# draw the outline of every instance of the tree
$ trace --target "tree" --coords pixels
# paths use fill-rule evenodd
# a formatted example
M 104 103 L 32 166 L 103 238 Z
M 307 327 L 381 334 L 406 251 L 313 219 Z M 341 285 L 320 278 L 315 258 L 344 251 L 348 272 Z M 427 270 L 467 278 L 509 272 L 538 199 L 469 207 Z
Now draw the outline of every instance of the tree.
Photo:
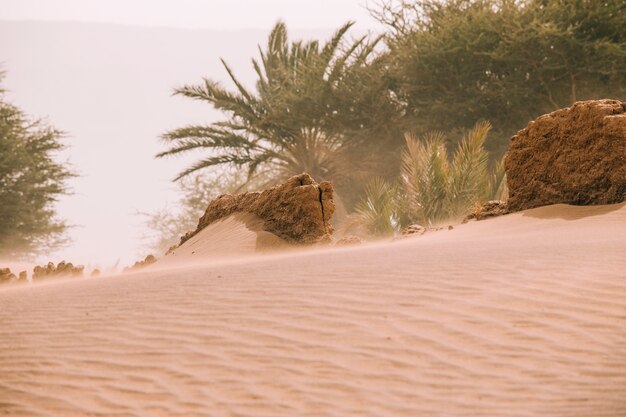
M 349 43 L 345 38 L 352 22 L 342 26 L 326 44 L 315 41 L 288 42 L 286 25 L 279 22 L 270 33 L 266 50 L 259 49 L 260 59 L 252 61 L 257 78 L 255 91 L 249 90 L 238 80 L 229 66 L 222 61 L 227 72 L 236 89 L 233 93 L 208 78 L 200 85 L 188 85 L 175 90 L 175 94 L 206 102 L 226 114 L 226 120 L 207 125 L 188 126 L 165 133 L 162 138 L 171 146 L 156 156 L 161 157 L 197 150 L 208 150 L 208 156 L 179 174 L 178 179 L 202 169 L 226 164 L 245 168 L 250 178 L 259 172 L 266 172 L 275 181 L 306 171 L 318 180 L 333 180 L 338 186 L 366 171 L 370 171 L 378 158 L 372 158 L 372 149 L 389 149 L 389 141 L 397 140 L 391 133 L 394 122 L 398 117 L 397 105 L 390 99 L 386 85 L 376 73 L 382 67 L 373 63 L 378 39 L 370 40 L 366 35 Z
M 420 133 L 443 127 L 447 130 L 458 130 L 454 138 L 460 139 L 460 132 L 470 127 L 477 120 L 490 120 L 494 127 L 495 142 L 488 144 L 493 151 L 504 152 L 511 135 L 537 116 L 571 104 L 577 100 L 611 97 L 621 99 L 626 97 L 626 36 L 623 29 L 626 24 L 626 11 L 622 0 L 595 1 L 591 0 L 431 0 L 399 1 L 391 0 L 378 3 L 371 13 L 390 28 L 387 38 L 389 49 L 386 58 L 390 71 L 390 87 L 405 106 L 408 124 Z
M 3 90 L 0 91 L 0 258 L 22 258 L 55 248 L 66 241 L 65 233 L 67 226 L 64 222 L 57 219 L 54 204 L 60 196 L 67 193 L 66 180 L 74 175 L 68 168 L 54 159 L 56 154 L 65 147 L 61 142 L 63 133 L 39 120 L 28 117 L 22 110 L 5 101 Z

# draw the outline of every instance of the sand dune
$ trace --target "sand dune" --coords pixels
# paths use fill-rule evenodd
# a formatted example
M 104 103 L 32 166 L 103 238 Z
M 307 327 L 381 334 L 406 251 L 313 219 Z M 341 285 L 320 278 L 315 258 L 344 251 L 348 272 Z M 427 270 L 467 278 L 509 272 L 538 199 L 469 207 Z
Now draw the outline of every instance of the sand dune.
M 263 230 L 263 221 L 254 215 L 247 213 L 236 213 L 207 226 L 180 246 L 157 261 L 151 269 L 202 263 L 229 260 L 236 258 L 248 257 L 260 253 L 283 248 L 287 249 L 287 243 L 275 235 Z
M 626 416 L 626 204 L 598 207 L 551 206 L 475 223 L 396 242 L 346 248 L 224 260 L 207 265 L 111 277 L 15 287 L 0 290 L 0 415 L 19 416 L 570 416 Z

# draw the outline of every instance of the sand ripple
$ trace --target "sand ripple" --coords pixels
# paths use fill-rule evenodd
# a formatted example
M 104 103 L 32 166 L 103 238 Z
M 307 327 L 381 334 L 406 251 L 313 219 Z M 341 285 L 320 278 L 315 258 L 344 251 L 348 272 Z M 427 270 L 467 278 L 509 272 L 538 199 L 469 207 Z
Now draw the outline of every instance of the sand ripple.
M 558 217 L 558 210 L 566 214 L 577 208 L 551 208 L 468 225 L 397 243 L 263 258 L 209 266 L 0 290 L 0 416 L 520 416 L 626 416 L 626 207 L 599 215 L 584 214 L 574 220 Z

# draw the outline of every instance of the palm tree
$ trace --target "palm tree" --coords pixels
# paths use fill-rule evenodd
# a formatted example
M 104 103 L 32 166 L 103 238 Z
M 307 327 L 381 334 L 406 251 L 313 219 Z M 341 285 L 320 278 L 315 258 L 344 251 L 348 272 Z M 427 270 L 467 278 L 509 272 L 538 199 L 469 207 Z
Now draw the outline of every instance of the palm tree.
M 335 91 L 353 70 L 366 65 L 379 39 L 371 41 L 364 36 L 346 45 L 345 36 L 353 23 L 348 23 L 341 27 L 327 43 L 321 45 L 316 41 L 288 42 L 286 25 L 280 22 L 272 29 L 265 52 L 259 47 L 260 60 L 252 60 L 257 79 L 255 91 L 248 90 L 236 77 L 226 62 L 221 60 L 236 89 L 233 93 L 208 78 L 200 85 L 186 85 L 175 90 L 175 94 L 206 102 L 227 115 L 226 120 L 207 125 L 193 125 L 169 131 L 161 137 L 170 147 L 156 156 L 163 157 L 201 149 L 209 151 L 208 156 L 180 173 L 176 180 L 202 169 L 225 164 L 246 168 L 250 178 L 260 171 L 270 172 L 274 180 L 306 171 L 318 179 L 339 179 L 348 174 L 349 150 L 356 145 L 357 140 L 348 140 L 341 125 L 342 110 L 337 104 Z
M 424 226 L 432 226 L 447 221 L 457 221 L 468 213 L 475 204 L 491 199 L 503 197 L 506 193 L 505 179 L 502 164 L 498 164 L 492 174 L 488 169 L 488 155 L 484 148 L 484 142 L 492 126 L 487 122 L 479 122 L 462 138 L 451 160 L 448 156 L 444 136 L 441 132 L 429 133 L 420 141 L 408 132 L 405 136 L 407 148 L 402 155 L 401 178 L 404 190 L 404 205 L 408 219 Z
M 488 168 L 488 155 L 484 148 L 484 142 L 491 127 L 488 122 L 479 122 L 465 134 L 454 153 L 453 157 L 449 158 L 445 143 L 445 135 L 440 132 L 432 132 L 419 139 L 409 133 L 405 133 L 406 147 L 402 154 L 401 175 L 398 183 L 389 183 L 378 177 L 366 185 L 364 196 L 356 207 L 356 211 L 346 219 L 340 229 L 343 234 L 358 233 L 374 236 L 390 236 L 401 228 L 417 222 L 424 227 L 432 227 L 448 222 L 456 222 L 470 213 L 476 204 L 495 199 L 506 199 L 506 178 L 502 162 L 497 163 L 491 173 Z

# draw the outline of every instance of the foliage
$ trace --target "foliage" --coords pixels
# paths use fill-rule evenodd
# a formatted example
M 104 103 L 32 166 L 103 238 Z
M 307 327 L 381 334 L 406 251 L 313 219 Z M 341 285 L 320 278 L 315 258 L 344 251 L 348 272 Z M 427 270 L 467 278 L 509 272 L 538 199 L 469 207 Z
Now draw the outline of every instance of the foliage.
M 489 200 L 506 198 L 506 183 L 502 161 L 496 164 L 491 173 L 488 167 L 488 155 L 484 148 L 484 144 L 491 127 L 488 122 L 479 122 L 464 135 L 451 159 L 447 152 L 445 135 L 440 132 L 431 132 L 418 139 L 410 133 L 405 134 L 406 147 L 402 154 L 401 172 L 398 186 L 389 183 L 380 178 L 376 178 L 367 185 L 364 198 L 357 206 L 355 214 L 349 217 L 342 228 L 344 234 L 362 228 L 371 236 L 391 236 L 402 227 L 417 223 L 425 227 L 437 226 L 445 222 L 456 222 L 466 216 L 477 203 Z
M 176 90 L 176 94 L 208 103 L 225 114 L 224 120 L 208 125 L 187 126 L 162 135 L 169 148 L 157 156 L 161 157 L 199 150 L 207 153 L 205 158 L 181 173 L 180 178 L 211 166 L 226 165 L 244 168 L 249 179 L 260 173 L 273 181 L 306 171 L 319 180 L 333 180 L 339 198 L 349 211 L 358 209 L 353 219 L 366 223 L 371 233 L 388 234 L 390 229 L 413 221 L 428 225 L 461 217 L 474 202 L 507 196 L 503 165 L 498 162 L 512 134 L 539 115 L 571 104 L 575 100 L 612 97 L 626 100 L 626 11 L 621 0 L 380 0 L 370 13 L 387 27 L 384 50 L 378 38 L 347 39 L 351 24 L 343 25 L 326 44 L 315 41 L 289 41 L 285 24 L 279 22 L 273 29 L 264 48 L 259 48 L 259 58 L 252 61 L 257 80 L 253 90 L 242 85 L 226 62 L 222 62 L 235 88 L 230 90 L 207 78 L 201 85 L 187 85 Z M 393 215 L 384 200 L 388 198 L 386 187 L 398 190 Z M 408 130 L 405 152 L 401 154 L 402 134 Z M 474 126 L 476 120 L 489 120 L 494 128 L 485 123 Z M 444 129 L 448 134 L 427 133 L 437 129 Z M 401 186 L 393 186 L 399 174 Z
M 382 237 L 387 236 L 391 236 L 398 230 L 398 221 L 397 217 L 398 211 L 398 189 L 380 177 L 376 177 L 369 182 L 365 188 L 365 198 L 357 205 L 355 214 L 349 216 L 343 227 L 344 233 L 356 227 L 363 227 L 368 235 Z
M 176 94 L 208 103 L 225 114 L 226 120 L 203 126 L 188 126 L 165 133 L 162 138 L 171 146 L 156 156 L 162 157 L 200 149 L 209 151 L 208 156 L 179 174 L 180 178 L 202 169 L 223 164 L 245 167 L 250 177 L 259 172 L 265 172 L 277 181 L 306 171 L 318 180 L 333 180 L 337 185 L 359 176 L 360 169 L 353 161 L 369 161 L 367 172 L 378 158 L 372 158 L 371 147 L 384 147 L 376 141 L 390 136 L 390 127 L 398 114 L 395 104 L 389 99 L 386 85 L 377 74 L 382 68 L 370 59 L 378 42 L 365 36 L 351 42 L 346 41 L 346 35 L 353 23 L 342 26 L 326 44 L 315 41 L 288 42 L 286 25 L 279 22 L 271 32 L 265 50 L 259 49 L 260 59 L 252 61 L 257 78 L 255 91 L 249 90 L 237 79 L 229 66 L 222 61 L 237 91 L 229 91 L 208 78 L 200 85 L 189 85 L 176 89 Z
M 405 218 L 411 223 L 418 223 L 423 226 L 432 226 L 447 221 L 457 221 L 467 214 L 476 203 L 495 197 L 498 192 L 502 192 L 503 172 L 500 167 L 490 174 L 488 168 L 488 155 L 484 148 L 484 143 L 491 126 L 486 122 L 479 122 L 469 131 L 464 136 L 458 145 L 451 160 L 448 155 L 445 144 L 445 136 L 441 133 L 432 133 L 419 140 L 410 134 L 406 135 L 407 148 L 402 155 L 401 181 L 404 189 Z
M 485 198 L 486 201 L 493 200 L 497 200 L 506 201 L 508 198 L 508 190 L 506 178 L 506 174 L 504 166 L 504 160 L 502 159 L 496 163 L 489 177 L 487 192 Z
M 65 147 L 61 142 L 62 133 L 41 121 L 32 119 L 17 107 L 6 102 L 0 91 L 0 258 L 27 258 L 36 254 L 51 250 L 66 242 L 65 232 L 68 226 L 56 218 L 54 204 L 60 196 L 67 193 L 66 180 L 74 175 L 66 166 L 55 161 L 55 155 Z
M 622 0 L 595 1 L 591 0 L 425 0 L 407 1 L 385 0 L 372 9 L 372 14 L 389 28 L 387 43 L 389 47 L 385 59 L 390 69 L 390 87 L 405 107 L 407 122 L 422 133 L 443 126 L 448 130 L 469 128 L 476 120 L 491 120 L 498 139 L 489 146 L 501 152 L 505 149 L 509 137 L 529 121 L 542 114 L 571 104 L 577 100 L 611 97 L 625 100 L 626 92 L 626 10 Z
M 404 186 L 406 206 L 408 210 L 410 220 L 425 225 L 431 225 L 447 218 L 449 210 L 447 210 L 450 172 L 450 168 L 443 134 L 438 132 L 428 134 L 420 141 L 410 134 L 405 135 L 407 147 L 402 156 L 401 180 Z

